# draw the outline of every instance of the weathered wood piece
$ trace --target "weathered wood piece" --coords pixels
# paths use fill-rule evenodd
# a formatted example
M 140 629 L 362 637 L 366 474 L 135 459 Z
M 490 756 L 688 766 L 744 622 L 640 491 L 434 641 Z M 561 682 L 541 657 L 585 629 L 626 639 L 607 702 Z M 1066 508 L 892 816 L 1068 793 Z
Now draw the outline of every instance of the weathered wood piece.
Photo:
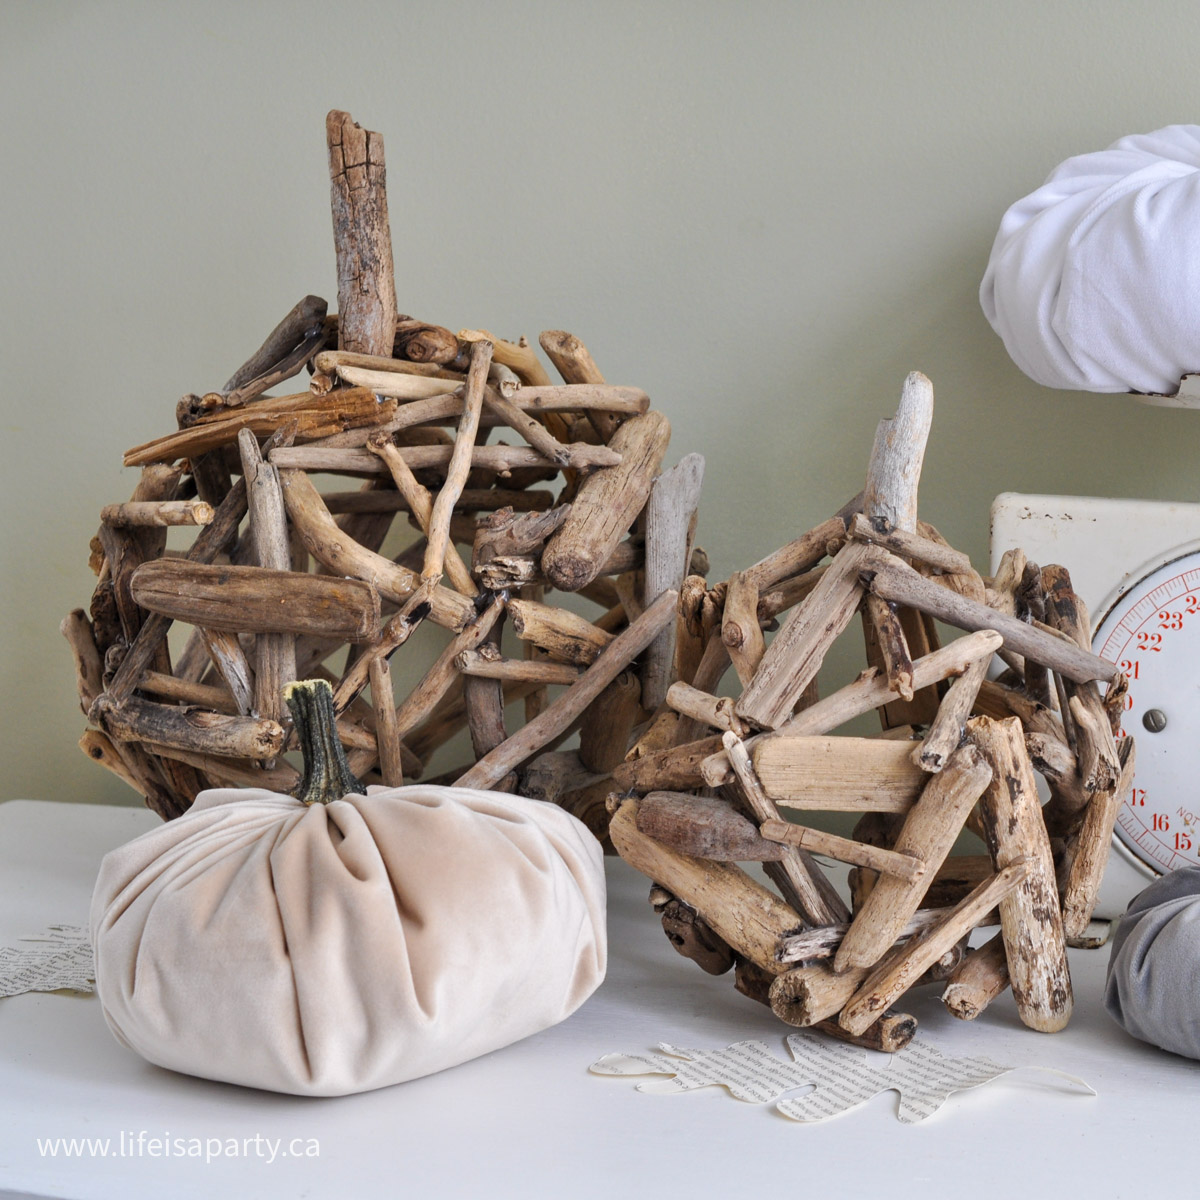
M 656 790 L 680 791 L 705 787 L 700 766 L 707 757 L 718 751 L 724 754 L 720 737 L 715 735 L 692 742 L 652 750 L 651 744 L 638 743 L 631 751 L 630 756 L 613 770 L 614 786 L 620 790 L 644 793 Z M 661 732 L 665 734 L 669 732 L 665 727 Z
M 1048 1033 L 1065 1027 L 1073 1006 L 1071 983 L 1051 850 L 1042 817 L 1036 787 L 1019 720 L 996 721 L 978 716 L 968 723 L 968 735 L 992 765 L 993 776 L 980 802 L 980 815 L 989 850 L 998 869 L 1024 857 L 1030 869 L 1023 883 L 999 904 L 1012 987 L 1020 1018 L 1029 1027 Z
M 1071 848 L 1072 860 L 1062 898 L 1064 935 L 1069 939 L 1081 937 L 1092 917 L 1108 857 L 1117 816 L 1132 787 L 1136 754 L 1134 739 L 1126 736 L 1118 743 L 1119 779 L 1114 787 L 1096 793 L 1089 804 L 1080 830 Z
M 911 883 L 894 876 L 882 875 L 876 882 L 839 947 L 833 968 L 839 973 L 875 964 L 894 942 L 918 908 L 933 874 L 950 852 L 968 814 L 992 779 L 992 769 L 977 748 L 966 744 L 953 754 L 942 772 L 931 777 L 908 814 L 896 840 L 894 851 L 912 856 L 925 864 L 930 874 Z
M 145 610 L 210 628 L 234 632 L 248 631 L 322 635 L 349 641 L 369 641 L 379 638 L 380 604 L 377 589 L 364 581 L 265 568 L 207 565 L 165 558 L 142 564 L 133 574 L 130 588 L 138 604 Z
M 291 559 L 286 514 L 277 469 L 263 460 L 257 440 L 250 432 L 244 430 L 239 436 L 239 449 L 246 486 L 250 526 L 249 532 L 259 567 L 278 572 L 291 572 Z M 289 717 L 282 693 L 283 686 L 297 678 L 294 632 L 262 632 L 255 638 L 254 657 L 255 685 L 254 710 L 258 715 L 284 723 Z M 289 594 L 281 592 L 277 598 L 280 607 L 285 607 L 292 601 Z M 326 632 L 323 622 L 319 631 Z
M 883 518 L 894 530 L 915 531 L 917 519 L 917 495 L 924 454 L 933 416 L 933 388 L 928 378 L 918 372 L 911 372 L 905 380 L 898 409 L 894 417 L 879 421 L 868 466 L 867 479 L 863 494 L 862 511 L 868 518 Z
M 650 900 L 655 912 L 660 916 L 664 932 L 678 953 L 693 961 L 707 973 L 713 975 L 722 975 L 734 966 L 736 959 L 733 949 L 700 916 L 694 908 L 657 885 L 651 888 Z
M 828 648 L 849 622 L 855 611 L 862 593 L 860 574 L 873 548 L 856 544 L 842 549 L 806 600 L 793 610 L 768 648 L 751 683 L 744 691 L 736 707 L 739 716 L 760 728 L 774 729 L 785 723 L 808 683 L 814 678 Z
M 651 791 L 643 797 L 638 807 L 637 826 L 641 832 L 670 848 L 692 856 L 722 862 L 778 861 L 785 854 L 785 847 L 777 841 L 766 840 L 753 821 L 724 800 L 671 791 Z
M 625 758 L 635 728 L 643 718 L 642 686 L 635 672 L 623 671 L 604 688 L 584 712 L 580 732 L 579 756 L 585 767 L 598 774 L 608 774 Z
M 961 964 L 952 974 L 942 995 L 943 1004 L 953 1016 L 963 1020 L 972 1020 L 979 1016 L 991 1002 L 1009 986 L 1009 973 L 1003 933 L 994 936 L 981 946 L 969 952 Z
M 901 557 L 923 563 L 940 571 L 955 574 L 966 574 L 974 571 L 968 556 L 942 543 L 922 536 L 912 531 L 893 527 L 881 516 L 869 517 L 864 512 L 852 516 L 847 532 L 852 539 L 880 546 Z
M 553 585 L 564 591 L 577 591 L 598 576 L 604 564 L 647 502 L 654 477 L 660 468 L 670 435 L 669 421 L 661 414 L 651 411 L 628 420 L 615 432 L 609 445 L 623 456 L 620 465 L 596 470 L 581 482 L 567 518 L 548 542 L 542 556 L 542 570 Z
M 765 642 L 759 618 L 759 589 L 749 572 L 738 572 L 730 577 L 722 614 L 721 637 L 743 688 L 750 686 L 765 653 Z
M 875 847 L 823 831 L 776 819 L 761 822 L 760 833 L 764 839 L 813 853 L 824 854 L 839 861 L 864 867 L 912 882 L 925 874 L 926 867 L 923 862 L 909 855 Z
M 745 737 L 746 728 L 734 712 L 734 699 L 727 697 L 717 697 L 702 691 L 683 681 L 677 681 L 667 690 L 666 703 L 677 712 L 712 728 L 736 733 L 740 737 Z
M 119 741 L 152 743 L 237 758 L 272 759 L 282 751 L 285 735 L 278 722 L 249 717 L 234 717 L 159 704 L 136 697 L 115 704 L 106 694 L 97 698 L 88 718 L 111 737 Z
M 740 954 L 767 971 L 778 971 L 774 955 L 780 939 L 795 931 L 799 923 L 796 914 L 776 896 L 733 864 L 712 862 L 673 851 L 644 834 L 637 827 L 638 800 L 630 799 L 622 804 L 610 821 L 610 833 L 614 846 L 628 863 L 694 908 L 709 926 Z
M 989 659 L 981 657 L 973 662 L 950 685 L 934 719 L 922 741 L 912 752 L 913 760 L 921 769 L 931 773 L 939 772 L 965 736 L 965 724 L 974 707 L 977 696 L 989 666 Z
M 485 644 L 477 650 L 461 652 L 456 659 L 456 668 L 466 676 L 521 682 L 529 682 L 541 685 L 571 685 L 581 676 L 583 668 L 577 666 L 546 660 L 511 659 L 498 655 Z
M 476 763 L 458 782 L 458 786 L 487 788 L 566 730 L 611 681 L 644 649 L 659 630 L 673 617 L 677 593 L 670 591 L 665 593 L 634 622 L 607 646 L 583 675 L 525 727 Z
M 576 336 L 564 331 L 548 330 L 541 333 L 539 342 L 566 384 L 582 384 L 603 385 L 605 380 L 584 343 Z M 613 435 L 621 422 L 621 418 L 617 413 L 599 411 L 588 413 L 588 419 L 601 443 L 610 443 Z
M 376 744 L 381 776 L 386 786 L 400 786 L 403 782 L 403 765 L 400 750 L 400 739 L 396 721 L 396 711 L 388 659 L 382 655 L 370 658 L 369 675 L 376 726 Z
M 1058 638 L 948 590 L 925 578 L 899 559 L 881 550 L 864 546 L 865 558 L 860 567 L 869 579 L 870 590 L 887 599 L 910 606 L 964 630 L 991 629 L 1001 634 L 1006 645 L 1021 654 L 1043 663 L 1064 677 L 1077 682 L 1098 680 L 1111 683 L 1119 673 L 1118 668 L 1067 640 Z
M 806 737 L 781 736 L 754 741 L 751 752 L 755 769 L 768 795 L 780 806 L 805 810 L 907 812 L 916 802 L 928 778 L 911 760 L 910 746 L 905 742 L 860 738 L 816 736 Z
M 160 500 L 156 501 L 134 501 L 105 506 L 101 511 L 101 520 L 104 524 L 119 528 L 140 527 L 158 527 L 208 525 L 214 518 L 214 508 L 203 500 Z
M 397 319 L 393 265 L 386 192 L 386 168 L 382 135 L 359 127 L 347 113 L 333 109 L 326 118 L 334 239 L 337 258 L 338 296 L 338 345 L 341 350 L 384 356 L 392 355 Z
M 585 665 L 592 663 L 614 639 L 614 634 L 607 633 L 585 618 L 568 610 L 530 600 L 511 599 L 508 607 L 513 630 L 517 637 L 537 646 L 558 662 Z
M 909 649 L 899 613 L 891 604 L 875 595 L 868 593 L 863 599 L 863 611 L 877 648 L 890 690 L 897 693 L 906 701 L 911 702 L 914 698 L 912 657 Z
M 649 605 L 665 590 L 681 590 L 689 566 L 703 478 L 705 461 L 702 455 L 693 453 L 684 457 L 677 465 L 662 473 L 653 483 L 645 510 L 645 552 L 643 605 Z M 646 651 L 641 674 L 644 707 L 652 711 L 663 703 L 672 680 L 675 626 L 673 621 L 656 638 Z
M 325 340 L 325 322 L 327 303 L 323 298 L 308 294 L 289 311 L 258 348 L 228 379 L 221 390 L 226 405 L 231 406 L 242 404 L 297 373 Z
M 859 989 L 842 1010 L 838 1023 L 851 1033 L 861 1034 L 932 966 L 978 923 L 979 918 L 1005 899 L 1026 877 L 1027 865 L 1016 859 L 982 884 L 938 922 L 913 938 L 906 946 L 892 954 L 862 982 Z
M 435 580 L 441 576 L 450 538 L 450 523 L 454 508 L 469 475 L 492 352 L 491 342 L 479 342 L 472 345 L 470 369 L 464 395 L 463 415 L 460 420 L 445 480 L 434 502 L 427 532 L 428 542 L 422 572 L 422 579 Z

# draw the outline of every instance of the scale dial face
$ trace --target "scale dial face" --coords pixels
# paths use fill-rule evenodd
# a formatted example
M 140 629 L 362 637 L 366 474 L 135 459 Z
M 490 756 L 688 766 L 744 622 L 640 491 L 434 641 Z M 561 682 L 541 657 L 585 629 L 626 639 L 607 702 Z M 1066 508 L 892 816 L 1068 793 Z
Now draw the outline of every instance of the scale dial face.
M 1192 551 L 1169 561 L 1143 575 L 1120 595 L 1098 626 L 1092 645 L 1096 653 L 1119 666 L 1130 680 L 1120 736 L 1134 736 L 1138 742 L 1134 786 L 1117 819 L 1116 834 L 1132 854 L 1154 872 L 1163 873 L 1181 867 L 1200 864 L 1200 551 Z

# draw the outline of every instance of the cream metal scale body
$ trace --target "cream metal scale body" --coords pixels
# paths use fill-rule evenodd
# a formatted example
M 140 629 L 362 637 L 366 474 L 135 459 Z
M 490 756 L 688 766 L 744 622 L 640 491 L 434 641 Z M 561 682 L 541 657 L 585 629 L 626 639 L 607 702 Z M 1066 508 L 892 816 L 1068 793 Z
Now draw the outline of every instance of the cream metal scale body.
M 1120 735 L 1137 736 L 1138 754 L 1133 790 L 1121 808 L 1095 918 L 1110 920 L 1120 915 L 1134 896 L 1161 874 L 1185 865 L 1200 865 L 1200 504 L 1007 493 L 997 497 L 992 507 L 991 554 L 993 571 L 1006 548 L 1020 547 L 1032 562 L 1064 564 L 1091 615 L 1094 652 L 1121 667 L 1130 681 Z

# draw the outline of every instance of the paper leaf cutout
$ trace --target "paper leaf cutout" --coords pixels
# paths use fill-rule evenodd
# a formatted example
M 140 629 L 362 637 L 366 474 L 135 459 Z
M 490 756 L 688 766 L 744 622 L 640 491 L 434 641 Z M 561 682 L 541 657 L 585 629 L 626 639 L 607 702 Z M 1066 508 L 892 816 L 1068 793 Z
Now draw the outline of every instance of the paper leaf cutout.
M 0 997 L 8 997 L 34 991 L 43 992 L 65 989 L 88 993 L 94 992 L 94 970 L 92 950 L 87 929 L 75 926 L 54 925 L 40 933 L 27 935 L 19 939 L 21 945 L 14 947 L 0 947 Z
M 762 1103 L 777 1100 L 777 1111 L 798 1122 L 818 1122 L 854 1109 L 881 1092 L 892 1090 L 899 1093 L 898 1120 L 915 1124 L 938 1110 L 952 1093 L 976 1087 L 1017 1069 L 982 1058 L 950 1058 L 926 1042 L 914 1041 L 879 1065 L 881 1055 L 870 1058 L 860 1049 L 811 1034 L 797 1033 L 786 1038 L 793 1062 L 781 1061 L 762 1042 L 748 1041 L 709 1051 L 683 1049 L 664 1043 L 659 1047 L 665 1054 L 608 1054 L 591 1066 L 592 1073 L 615 1075 L 663 1075 L 668 1077 L 638 1084 L 638 1091 L 665 1094 L 723 1085 L 738 1100 Z M 1095 1094 L 1082 1080 L 1050 1068 L 1035 1068 L 1056 1074 Z M 779 1100 L 784 1093 L 803 1087 L 811 1088 L 804 1096 Z

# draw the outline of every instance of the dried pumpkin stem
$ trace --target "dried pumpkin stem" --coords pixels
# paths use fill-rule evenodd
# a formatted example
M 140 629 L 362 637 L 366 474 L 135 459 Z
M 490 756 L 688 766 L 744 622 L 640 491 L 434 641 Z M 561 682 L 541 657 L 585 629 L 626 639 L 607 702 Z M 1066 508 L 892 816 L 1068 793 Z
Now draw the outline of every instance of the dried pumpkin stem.
M 292 716 L 303 759 L 303 778 L 293 794 L 305 804 L 328 803 L 349 794 L 363 794 L 365 789 L 350 770 L 338 736 L 331 687 L 324 678 L 289 683 L 282 689 L 284 699 Z

